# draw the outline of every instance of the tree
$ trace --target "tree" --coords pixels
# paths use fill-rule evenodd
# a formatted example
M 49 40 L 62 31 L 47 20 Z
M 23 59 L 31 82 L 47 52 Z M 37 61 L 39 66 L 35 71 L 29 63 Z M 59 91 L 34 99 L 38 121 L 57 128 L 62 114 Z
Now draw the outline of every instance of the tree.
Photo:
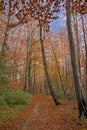
M 44 41 L 42 33 L 43 35 L 43 27 L 40 23 L 40 40 L 42 52 L 43 61 L 45 73 L 46 74 L 46 78 L 50 92 L 53 98 L 56 105 L 59 105 L 60 103 L 57 97 L 56 96 L 52 86 L 52 81 L 48 71 L 48 68 L 46 60 L 45 52 L 44 45 Z
M 86 94 L 87 92 L 87 45 L 86 36 L 84 24 L 84 19 L 81 13 L 82 26 L 83 34 L 85 47 L 85 70 L 86 76 L 85 74 L 86 80 Z M 86 96 L 86 104 L 87 102 L 87 94 Z
M 0 56 L 0 86 L 8 86 L 10 84 L 11 70 L 9 68 L 8 59 L 8 55 L 6 51 L 5 49 L 5 53 L 4 51 L 2 56 Z
M 55 58 L 56 66 L 60 80 L 62 89 L 65 97 L 66 97 L 66 93 L 62 79 L 62 77 L 60 71 L 59 64 L 58 63 L 56 54 L 52 43 L 51 42 L 52 51 Z
M 33 46 L 36 42 L 36 40 L 34 36 L 35 34 L 35 27 L 34 29 L 33 24 L 30 23 L 32 22 L 28 23 L 26 35 L 26 44 L 27 42 L 26 51 L 27 49 L 26 56 L 26 64 L 25 77 L 25 81 L 24 90 L 28 90 L 27 89 L 31 92 L 32 87 L 31 74 L 31 70 L 32 60 L 31 55 L 32 57 L 31 52 L 32 54 L 32 48 Z
M 3 41 L 2 46 L 1 55 L 3 55 L 5 47 L 6 47 L 6 41 L 8 37 L 8 33 L 7 35 L 9 29 L 9 25 L 10 17 L 10 2 L 8 2 L 6 3 L 5 4 L 6 11 L 5 9 L 7 18 L 7 23 L 5 32 Z M 3 7 L 3 3 L 4 5 L 3 0 L 0 4 L 1 4 L 1 7 Z M 1 8 L 1 12 L 3 9 L 4 8 Z
M 87 13 L 87 3 L 86 5 L 87 1 L 85 0 L 75 0 L 77 1 L 73 1 L 72 4 L 72 11 L 73 11 L 76 10 L 74 11 L 81 13 L 79 14 L 83 14 L 83 15 Z
M 76 47 L 77 57 L 78 65 L 80 74 L 81 76 L 81 65 L 80 60 L 81 54 L 80 53 L 80 49 L 79 36 L 78 29 L 78 25 L 77 12 L 74 11 L 73 14 L 74 24 L 73 22 L 74 26 L 75 34 L 76 39 L 75 37 L 76 41 Z
M 41 49 L 43 61 L 44 69 L 46 76 L 47 83 L 51 94 L 56 105 L 60 105 L 60 103 L 57 97 L 56 96 L 55 92 L 54 92 L 52 84 L 52 80 L 48 71 L 48 68 L 45 54 L 44 42 L 45 38 L 45 29 L 46 23 L 48 26 L 48 21 L 45 21 L 46 16 L 50 13 L 51 7 L 51 3 L 47 3 L 48 6 L 47 11 L 49 12 L 44 13 L 46 12 L 41 12 L 41 10 L 39 11 L 38 9 L 39 12 L 38 17 L 40 32 L 40 39 Z M 39 3 L 39 8 L 40 10 L 43 6 L 45 4 L 39 1 L 38 5 Z M 49 30 L 49 25 L 48 28 Z
M 72 30 L 71 21 L 71 17 L 70 4 L 69 0 L 67 0 L 66 3 L 67 7 L 66 11 L 67 19 L 67 26 L 68 36 L 70 48 L 71 58 L 71 63 L 73 71 L 73 74 L 75 86 L 76 93 L 78 106 L 79 114 L 79 118 L 81 119 L 86 116 L 87 118 L 87 108 L 85 100 L 83 96 L 82 89 L 82 84 L 79 71 L 76 59 L 75 47 L 75 43 L 74 42 Z

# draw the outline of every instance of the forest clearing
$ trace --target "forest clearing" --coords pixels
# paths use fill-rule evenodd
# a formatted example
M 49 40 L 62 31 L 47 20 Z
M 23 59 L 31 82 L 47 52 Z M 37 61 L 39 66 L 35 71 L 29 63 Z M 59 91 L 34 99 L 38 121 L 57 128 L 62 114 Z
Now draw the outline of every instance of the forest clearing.
M 0 0 L 0 130 L 87 130 L 87 0 Z

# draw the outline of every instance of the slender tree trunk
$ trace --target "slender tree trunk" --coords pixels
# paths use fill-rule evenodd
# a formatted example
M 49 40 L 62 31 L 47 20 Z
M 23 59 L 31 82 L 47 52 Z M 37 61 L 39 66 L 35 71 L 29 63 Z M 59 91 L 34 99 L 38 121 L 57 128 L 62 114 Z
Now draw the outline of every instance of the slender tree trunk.
M 33 41 L 33 38 L 34 30 L 32 29 L 31 22 L 29 28 L 30 26 L 30 30 L 29 31 L 27 27 L 27 31 L 26 38 L 27 47 L 26 52 L 27 50 L 26 55 L 26 64 L 25 77 L 25 85 L 24 90 L 25 88 L 30 92 L 32 92 L 33 88 L 32 87 L 32 82 L 31 73 L 32 61 L 31 57 L 32 47 L 33 46 L 35 41 Z
M 3 43 L 2 45 L 1 56 L 3 55 L 6 44 L 6 42 L 8 35 L 7 34 L 9 29 L 8 24 L 9 26 L 10 16 L 10 1 L 9 3 L 8 7 L 9 6 L 8 10 L 8 14 L 7 19 L 8 17 L 7 22 L 7 24 L 5 33 Z
M 45 74 L 46 74 L 46 78 L 50 92 L 56 105 L 59 105 L 60 103 L 57 97 L 56 96 L 56 95 L 53 89 L 52 82 L 51 78 L 48 71 L 48 66 L 47 65 L 45 53 L 44 44 L 43 31 L 43 26 L 44 25 L 40 24 L 40 41 L 42 53 L 43 62 L 44 66 Z
M 23 90 L 26 91 L 27 91 L 27 65 L 25 69 L 24 79 L 24 83 Z
M 66 92 L 63 84 L 62 77 L 60 71 L 59 65 L 57 59 L 56 54 L 53 47 L 52 42 L 51 44 L 52 49 L 55 59 L 56 65 L 59 76 L 61 84 L 62 89 L 65 97 L 66 97 Z
M 29 92 L 33 91 L 32 90 L 31 91 L 32 87 L 31 74 L 31 52 L 28 52 L 28 84 Z
M 26 62 L 25 75 L 25 80 L 24 83 L 25 81 L 23 89 L 25 92 L 28 88 L 28 44 L 27 46 L 26 58 Z
M 46 78 L 45 72 L 44 74 L 44 94 L 48 95 L 49 92 L 47 83 Z
M 33 94 L 34 96 L 36 85 L 36 74 L 35 67 L 36 65 L 34 61 L 34 66 L 33 71 L 34 75 L 33 76 L 34 80 L 33 87 Z
M 79 39 L 78 30 L 78 26 L 77 13 L 74 13 L 74 26 L 76 39 L 76 46 L 77 50 L 76 48 L 77 56 L 78 65 L 80 74 L 81 76 L 81 70 L 80 57 L 81 59 L 80 54 L 80 46 Z
M 85 115 L 87 118 L 87 107 L 82 93 L 82 89 L 80 88 L 82 88 L 82 84 L 79 71 L 78 66 L 76 60 L 75 44 L 74 42 L 72 30 L 71 21 L 71 15 L 70 8 L 70 4 L 69 0 L 66 0 L 67 7 L 66 11 L 67 19 L 67 26 L 68 36 L 70 48 L 71 58 L 71 63 L 73 71 L 73 75 L 75 84 L 75 87 L 77 99 L 79 114 L 79 118 L 82 119 Z
M 86 57 L 85 63 L 85 67 L 86 79 L 86 104 L 87 102 L 87 44 L 85 32 L 84 24 L 84 20 L 82 15 L 81 14 L 82 26 L 83 34 L 84 38 L 85 50 L 85 59 Z

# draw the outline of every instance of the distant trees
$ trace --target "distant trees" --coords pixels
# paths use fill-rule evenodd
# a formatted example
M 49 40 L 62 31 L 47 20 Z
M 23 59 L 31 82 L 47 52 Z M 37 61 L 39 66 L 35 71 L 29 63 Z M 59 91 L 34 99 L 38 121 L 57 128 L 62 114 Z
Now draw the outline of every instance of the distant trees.
M 35 28 L 34 28 L 32 23 L 31 22 L 27 24 L 27 26 L 26 30 L 27 30 L 25 34 L 26 44 L 27 44 L 26 47 L 26 63 L 25 76 L 25 81 L 24 88 L 25 92 L 26 90 L 30 90 L 28 91 L 31 92 L 32 86 L 31 74 L 32 60 L 32 54 L 31 56 L 32 52 L 32 48 L 36 42 L 35 35 L 36 35 L 35 32 Z

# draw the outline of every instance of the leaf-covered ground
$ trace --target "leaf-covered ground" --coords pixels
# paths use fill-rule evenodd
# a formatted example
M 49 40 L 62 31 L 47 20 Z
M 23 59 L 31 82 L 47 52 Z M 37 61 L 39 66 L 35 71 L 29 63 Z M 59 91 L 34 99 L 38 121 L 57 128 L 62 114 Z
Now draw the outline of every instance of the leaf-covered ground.
M 61 101 L 61 105 L 56 107 L 53 101 L 51 96 L 38 95 L 34 95 L 36 96 L 33 96 L 32 102 L 23 109 L 22 111 L 16 118 L 7 120 L 7 121 L 5 120 L 4 122 L 0 122 L 0 130 L 87 130 L 87 125 L 86 120 L 82 122 L 79 122 L 77 119 L 78 114 L 77 112 L 77 108 L 74 102 L 72 101 L 71 100 L 68 104 L 68 101 Z

